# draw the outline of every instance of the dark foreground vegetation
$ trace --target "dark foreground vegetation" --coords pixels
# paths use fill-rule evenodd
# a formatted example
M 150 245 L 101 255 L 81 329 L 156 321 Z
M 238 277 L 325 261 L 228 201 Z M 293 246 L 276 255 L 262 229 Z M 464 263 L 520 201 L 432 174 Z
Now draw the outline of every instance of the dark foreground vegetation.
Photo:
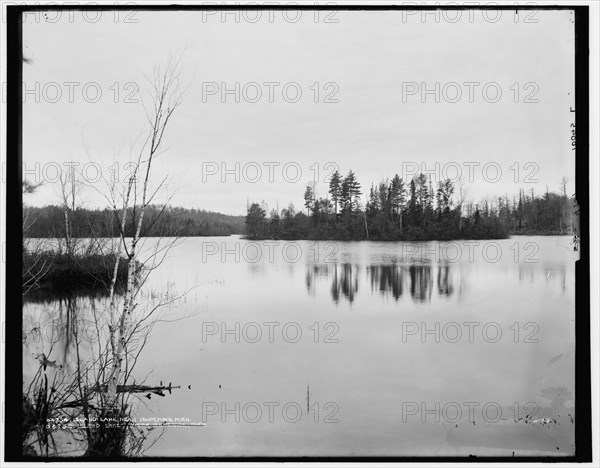
M 108 296 L 114 271 L 115 255 L 98 246 L 107 238 L 129 238 L 134 236 L 136 222 L 139 218 L 139 207 L 128 208 L 123 233 L 119 210 L 108 209 L 93 210 L 76 207 L 51 205 L 44 207 L 23 207 L 23 223 L 24 235 L 29 239 L 40 238 L 56 239 L 59 243 L 58 248 L 37 248 L 33 250 L 24 248 L 23 259 L 23 290 L 27 301 L 39 301 L 62 298 L 78 295 Z M 168 237 L 223 236 L 244 233 L 244 216 L 232 216 L 201 210 L 149 205 L 145 207 L 144 225 L 140 232 L 139 237 Z M 114 287 L 117 294 L 123 292 L 127 281 L 128 259 L 121 255 Z M 24 182 L 24 193 L 28 192 Z
M 25 298 L 29 301 L 40 301 L 68 297 L 76 295 L 108 296 L 115 265 L 115 256 L 97 253 L 93 254 L 76 254 L 70 255 L 64 252 L 44 251 L 42 252 L 24 252 L 23 257 L 23 282 L 24 288 L 31 286 Z M 119 263 L 116 279 L 115 289 L 118 293 L 124 290 L 127 280 L 128 261 L 122 257 Z
M 145 108 L 147 121 L 130 150 L 138 157 L 133 162 L 133 171 L 122 182 L 115 174 L 107 179 L 106 197 L 112 208 L 104 210 L 87 210 L 82 208 L 79 196 L 85 186 L 76 170 L 61 173 L 56 185 L 60 205 L 41 208 L 23 208 L 23 274 L 22 292 L 24 300 L 36 292 L 48 290 L 55 296 L 58 291 L 69 290 L 65 298 L 42 306 L 23 309 L 23 376 L 21 454 L 15 443 L 9 447 L 13 455 L 23 455 L 33 461 L 41 461 L 38 457 L 69 456 L 95 461 L 114 461 L 138 456 L 160 438 L 162 431 L 153 426 L 135 424 L 137 401 L 165 396 L 181 386 L 146 381 L 152 372 L 133 372 L 165 305 L 174 303 L 184 296 L 166 285 L 144 296 L 141 291 L 151 272 L 161 264 L 177 241 L 177 236 L 229 234 L 243 230 L 243 217 L 239 217 L 237 229 L 235 218 L 201 211 L 180 209 L 152 204 L 156 194 L 164 191 L 166 178 L 155 187 L 151 182 L 155 158 L 163 152 L 162 141 L 173 114 L 182 103 L 183 93 L 179 80 L 181 55 L 170 53 L 164 65 L 155 65 L 147 90 L 147 99 L 154 104 Z M 143 238 L 150 236 L 176 236 L 148 252 L 143 250 Z M 34 193 L 38 186 L 23 179 L 23 195 Z M 96 293 L 107 294 L 96 305 Z M 93 291 L 92 295 L 83 293 L 81 289 Z M 126 282 L 121 294 L 116 290 Z
M 149 205 L 146 209 L 144 224 L 141 235 L 146 237 L 178 236 L 183 237 L 206 236 L 227 236 L 233 234 L 243 234 L 245 229 L 243 216 L 233 216 L 202 210 Z M 115 211 L 109 208 L 98 210 L 76 208 L 70 212 L 71 237 L 89 238 L 104 237 L 120 237 L 120 224 L 115 218 Z M 27 233 L 27 237 L 36 238 L 64 237 L 64 207 L 53 205 L 42 207 L 24 207 L 24 214 L 29 220 L 30 226 Z M 134 233 L 134 208 L 129 208 L 131 213 L 125 226 L 125 237 L 132 237 Z
M 267 208 L 265 204 L 252 203 L 248 208 L 246 219 L 247 237 L 251 239 L 375 240 L 393 241 L 406 240 L 498 239 L 506 238 L 511 234 L 550 235 L 571 233 L 571 214 L 574 200 L 566 196 L 566 181 L 563 180 L 563 194 L 548 192 L 541 195 L 521 190 L 517 196 L 498 196 L 485 199 L 478 203 L 465 202 L 461 187 L 457 189 L 450 179 L 438 183 L 435 189 L 431 180 L 422 174 L 413 178 L 408 184 L 397 175 L 376 185 L 371 185 L 364 207 L 360 204 L 361 187 L 352 170 L 343 178 L 336 170 L 331 179 L 327 196 L 317 199 L 313 187 L 307 186 L 304 194 L 306 213 L 296 210 L 292 203 L 280 212 L 272 210 L 267 218 Z

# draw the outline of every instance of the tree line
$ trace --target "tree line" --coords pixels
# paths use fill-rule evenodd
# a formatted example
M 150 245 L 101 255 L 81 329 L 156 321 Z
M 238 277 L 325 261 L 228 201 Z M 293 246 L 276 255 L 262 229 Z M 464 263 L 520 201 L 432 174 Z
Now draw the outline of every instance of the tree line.
M 354 172 L 350 170 L 344 177 L 337 170 L 331 177 L 326 197 L 317 197 L 314 185 L 307 185 L 304 194 L 304 206 L 306 212 L 297 210 L 292 203 L 281 211 L 271 210 L 268 216 L 266 203 L 253 203 L 248 206 L 246 218 L 246 237 L 253 239 L 271 238 L 276 239 L 393 240 L 502 239 L 511 234 L 567 234 L 571 232 L 571 213 L 574 199 L 566 194 L 566 178 L 562 180 L 562 193 L 546 192 L 538 195 L 533 190 L 520 190 L 518 195 L 487 197 L 477 203 L 466 201 L 464 191 L 449 178 L 434 185 L 430 177 L 420 174 L 406 182 L 397 174 L 370 187 L 362 205 L 361 198 L 363 192 Z
M 178 236 L 182 237 L 205 236 L 227 236 L 233 234 L 241 234 L 245 233 L 244 216 L 232 216 L 205 210 L 149 205 L 146 209 L 143 234 L 150 237 L 163 236 Z M 108 237 L 120 237 L 120 223 L 115 216 L 115 211 L 109 208 L 101 209 L 87 209 L 77 207 L 69 212 L 70 222 L 69 228 L 71 237 L 79 238 Z M 24 223 L 27 227 L 25 235 L 32 238 L 65 238 L 65 207 L 54 205 L 42 207 L 23 207 Z M 126 237 L 132 237 L 134 233 L 137 207 L 129 207 L 127 221 L 124 229 Z

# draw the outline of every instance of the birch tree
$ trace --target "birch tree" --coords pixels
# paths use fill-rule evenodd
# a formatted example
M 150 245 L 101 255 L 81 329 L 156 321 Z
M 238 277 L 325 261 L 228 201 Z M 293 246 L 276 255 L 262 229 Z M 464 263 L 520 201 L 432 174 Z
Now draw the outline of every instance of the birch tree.
M 132 322 L 132 313 L 136 305 L 135 300 L 143 281 L 139 249 L 146 210 L 153 202 L 157 194 L 164 185 L 166 178 L 161 181 L 156 188 L 150 188 L 153 164 L 162 149 L 165 133 L 171 122 L 174 113 L 181 103 L 183 94 L 180 83 L 179 59 L 171 56 L 166 66 L 156 67 L 150 80 L 150 100 L 144 104 L 147 121 L 147 129 L 137 156 L 136 166 L 126 183 L 122 195 L 122 203 L 120 207 L 113 201 L 113 210 L 119 225 L 120 242 L 115 252 L 115 266 L 109 294 L 110 322 L 109 328 L 112 359 L 107 382 L 107 401 L 109 408 L 116 408 L 118 387 L 126 374 L 124 370 L 124 362 L 127 356 L 127 344 L 133 330 L 138 329 L 138 324 Z M 128 276 L 126 290 L 119 309 L 115 299 L 116 277 L 120 260 L 123 253 L 128 262 Z M 133 237 L 129 239 L 125 237 L 128 216 L 133 224 Z M 165 251 L 158 249 L 153 253 L 158 256 Z

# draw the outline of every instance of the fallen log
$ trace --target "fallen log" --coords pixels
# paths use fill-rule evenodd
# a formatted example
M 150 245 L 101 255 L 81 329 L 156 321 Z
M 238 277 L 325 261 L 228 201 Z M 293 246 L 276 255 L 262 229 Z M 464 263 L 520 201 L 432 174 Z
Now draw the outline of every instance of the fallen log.
M 134 384 L 128 385 L 117 385 L 117 393 L 147 393 L 149 395 L 153 393 L 161 396 L 165 396 L 164 390 L 172 394 L 171 390 L 181 388 L 181 386 L 172 386 L 171 383 L 167 386 L 161 384 L 157 386 L 141 385 Z M 57 409 L 66 408 L 72 408 L 82 406 L 85 404 L 89 404 L 88 402 L 92 397 L 94 393 L 106 393 L 108 389 L 107 383 L 101 385 L 97 384 L 91 387 L 90 387 L 85 390 L 86 398 L 66 402 L 60 405 Z

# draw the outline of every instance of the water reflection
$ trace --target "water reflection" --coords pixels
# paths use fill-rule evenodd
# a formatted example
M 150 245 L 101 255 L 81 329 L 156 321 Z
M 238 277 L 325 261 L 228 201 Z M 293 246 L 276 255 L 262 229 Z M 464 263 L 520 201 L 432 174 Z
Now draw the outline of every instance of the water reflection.
M 431 267 L 417 266 L 412 265 L 409 267 L 410 283 L 410 292 L 413 299 L 420 302 L 431 302 L 432 284 Z
M 450 296 L 453 294 L 454 289 L 453 284 L 452 277 L 450 273 L 450 268 L 448 265 L 438 266 L 437 279 L 438 291 L 439 295 Z
M 405 278 L 405 268 L 402 268 L 396 265 L 382 265 L 378 266 L 369 266 L 368 271 L 371 281 L 371 292 L 378 290 L 385 294 L 391 292 L 395 300 L 398 300 L 403 295 Z
M 370 285 L 371 296 L 378 292 L 383 296 L 391 296 L 398 301 L 408 292 L 413 300 L 418 303 L 430 303 L 435 288 L 441 297 L 451 297 L 455 291 L 452 266 L 448 265 L 431 266 L 427 265 L 406 265 L 392 264 L 390 265 L 367 265 L 366 270 L 366 280 Z M 315 264 L 307 265 L 305 282 L 308 294 L 315 295 L 315 284 L 319 279 L 330 278 L 331 282 L 330 289 L 331 299 L 337 304 L 343 297 L 350 303 L 354 302 L 359 291 L 359 284 L 363 280 L 361 276 L 359 266 L 351 263 L 341 263 L 343 264 L 321 265 Z M 461 280 L 460 281 L 460 291 L 464 288 Z
M 359 287 L 358 282 L 358 277 L 359 267 L 350 263 L 346 263 L 339 266 L 335 264 L 332 269 L 333 271 L 331 289 L 331 296 L 334 302 L 338 303 L 341 295 L 342 295 L 351 303 L 353 302 Z
M 330 282 L 330 297 L 337 304 L 343 298 L 352 303 L 356 300 L 361 282 L 369 283 L 371 296 L 378 294 L 385 297 L 390 296 L 397 302 L 404 296 L 410 297 L 415 303 L 431 303 L 435 291 L 438 298 L 450 298 L 454 296 L 460 302 L 466 292 L 467 278 L 472 271 L 467 268 L 448 264 L 440 265 L 370 264 L 362 272 L 356 263 L 341 263 L 339 264 L 307 264 L 305 282 L 308 294 L 315 296 L 317 283 L 328 278 Z M 567 289 L 567 271 L 564 265 L 518 265 L 517 276 L 519 284 L 532 284 L 541 280 L 545 286 L 565 294 Z
M 460 262 L 404 261 L 397 253 L 399 246 L 391 243 L 339 243 L 335 264 L 330 257 L 314 255 L 313 243 L 298 241 L 306 256 L 295 263 L 281 257 L 264 255 L 259 262 L 234 261 L 215 255 L 201 262 L 203 239 L 191 239 L 160 267 L 140 296 L 140 303 L 166 302 L 159 293 L 166 284 L 183 291 L 195 284 L 203 285 L 164 311 L 165 326 L 157 327 L 142 354 L 136 376 L 152 375 L 149 384 L 166 378 L 184 386 L 170 398 L 135 399 L 140 417 L 186 417 L 195 422 L 203 421 L 202 402 L 248 402 L 250 390 L 255 401 L 302 401 L 307 385 L 325 401 L 335 398 L 341 410 L 338 424 L 290 424 L 280 418 L 265 425 L 235 423 L 231 417 L 203 429 L 201 445 L 195 432 L 169 428 L 148 454 L 183 456 L 269 454 L 279 445 L 278 455 L 323 455 L 336 444 L 338 454 L 350 453 L 363 443 L 368 453 L 414 454 L 416 446 L 430 452 L 464 454 L 477 450 L 486 454 L 498 454 L 507 447 L 520 447 L 530 453 L 568 453 L 572 444 L 574 276 L 573 262 L 555 246 L 559 241 L 542 237 L 538 263 L 513 262 L 512 239 L 500 244 L 505 254 L 497 264 L 465 256 Z M 74 301 L 28 302 L 24 308 L 24 330 L 49 323 L 43 330 L 62 339 L 51 343 L 29 337 L 23 366 L 29 377 L 39 370 L 39 352 L 71 375 L 76 372 L 78 335 L 83 358 L 97 352 L 98 340 L 88 341 L 85 336 L 95 337 L 97 320 L 106 331 L 106 300 L 79 297 Z M 533 402 L 538 406 L 537 423 L 485 424 L 462 421 L 442 429 L 428 417 L 425 425 L 417 415 L 406 423 L 402 421 L 402 402 L 472 401 L 495 402 L 507 408 L 515 402 Z M 204 323 L 215 322 L 221 328 L 234 329 L 234 324 L 277 322 L 298 323 L 306 331 L 302 351 L 281 337 L 250 345 L 216 336 L 199 337 Z M 442 337 L 445 323 L 463 323 L 498 323 L 504 332 L 500 341 L 493 346 L 479 332 L 471 343 L 466 327 L 459 342 L 436 342 L 430 334 L 423 342 L 422 331 L 439 323 Z M 417 322 L 421 332 L 402 339 L 403 324 Z M 540 343 L 529 345 L 530 323 L 540 324 L 533 338 Z M 513 324 L 518 321 L 522 332 L 516 344 Z M 398 432 L 404 430 L 408 441 L 400 446 Z M 314 322 L 320 325 L 319 343 L 315 343 Z M 365 427 L 378 437 L 365 441 Z M 199 315 L 184 321 L 176 320 L 193 312 Z M 322 345 L 329 338 L 339 339 L 335 345 Z M 328 325 L 340 327 L 334 335 Z M 67 359 L 61 356 L 63 349 L 69 349 Z M 267 430 L 270 437 L 256 436 Z M 231 239 L 224 249 L 239 241 Z M 543 423 L 550 417 L 558 423 Z
M 313 295 L 314 295 L 315 291 L 314 287 L 314 281 L 315 277 L 319 277 L 326 278 L 329 274 L 329 265 L 314 264 L 307 267 L 306 278 L 306 283 L 307 291 Z
M 547 287 L 554 287 L 559 286 L 562 294 L 565 294 L 567 286 L 567 271 L 564 264 L 546 264 L 541 266 L 537 264 L 520 264 L 518 270 L 518 279 L 520 284 L 528 283 L 533 285 L 536 277 L 540 278 L 543 276 Z
M 77 324 L 77 299 L 74 297 L 69 297 L 59 300 L 58 309 L 58 319 L 59 323 L 58 334 L 62 339 L 60 345 L 63 356 L 63 361 L 67 362 L 67 357 L 77 332 L 76 328 Z M 92 298 L 91 303 L 95 309 L 95 304 Z

